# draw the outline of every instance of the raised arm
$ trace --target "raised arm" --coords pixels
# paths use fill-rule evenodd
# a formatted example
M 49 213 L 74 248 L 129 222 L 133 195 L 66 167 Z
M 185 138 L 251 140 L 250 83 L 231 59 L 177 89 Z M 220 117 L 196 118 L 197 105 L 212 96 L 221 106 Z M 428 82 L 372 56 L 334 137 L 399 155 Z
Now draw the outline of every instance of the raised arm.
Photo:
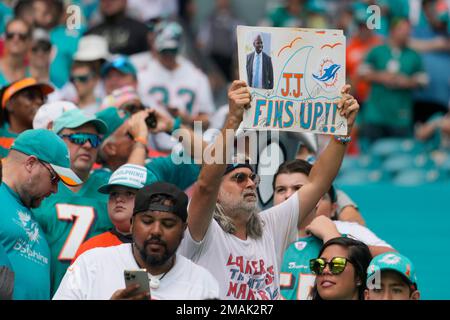
M 309 176 L 310 182 L 298 190 L 299 204 L 299 217 L 298 226 L 303 220 L 314 208 L 320 199 L 329 189 L 338 172 L 346 150 L 346 145 L 332 138 L 314 165 Z M 341 91 L 342 97 L 338 105 L 341 115 L 346 117 L 348 122 L 348 134 L 349 136 L 359 109 L 359 103 L 349 94 L 351 86 L 346 84 Z
M 189 206 L 188 227 L 192 238 L 196 241 L 201 241 L 204 237 L 212 220 L 215 207 L 222 178 L 226 168 L 226 160 L 232 157 L 226 154 L 226 145 L 234 141 L 223 141 L 226 134 L 227 129 L 237 130 L 238 127 L 242 120 L 244 108 L 248 107 L 250 102 L 251 96 L 245 81 L 234 81 L 231 86 L 228 93 L 229 103 L 229 114 L 222 130 L 222 134 L 217 137 L 215 143 L 211 146 L 213 149 L 213 155 L 221 155 L 220 159 L 216 158 L 220 162 L 211 164 L 204 161 L 198 180 L 194 189 L 191 201 Z

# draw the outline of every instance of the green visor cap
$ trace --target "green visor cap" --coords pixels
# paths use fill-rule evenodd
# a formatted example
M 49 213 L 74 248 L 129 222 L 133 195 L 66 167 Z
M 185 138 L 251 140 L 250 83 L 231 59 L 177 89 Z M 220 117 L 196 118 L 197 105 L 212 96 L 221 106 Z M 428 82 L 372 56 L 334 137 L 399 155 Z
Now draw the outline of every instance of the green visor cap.
M 101 186 L 98 190 L 100 193 L 109 194 L 111 187 L 116 186 L 122 186 L 132 188 L 137 190 L 142 188 L 146 185 L 156 182 L 157 178 L 149 171 L 145 167 L 137 165 L 129 164 L 125 164 L 118 168 L 111 176 L 108 182 L 108 184 Z
M 410 284 L 415 285 L 417 290 L 417 279 L 414 265 L 412 263 L 408 258 L 396 252 L 386 252 L 388 253 L 381 254 L 373 258 L 367 270 L 368 277 L 372 277 L 377 271 L 391 270 L 400 273 Z
M 96 128 L 99 134 L 105 134 L 108 130 L 108 126 L 101 120 L 94 116 L 89 116 L 85 114 L 82 110 L 78 109 L 74 109 L 63 113 L 60 117 L 55 120 L 53 126 L 53 132 L 58 133 L 65 128 L 73 129 L 81 126 L 88 123 L 92 123 Z
M 96 113 L 96 117 L 104 122 L 108 124 L 108 129 L 106 133 L 104 134 L 104 138 L 106 138 L 113 134 L 129 117 L 128 113 L 122 110 L 120 110 L 114 107 L 109 107 L 105 109 Z
M 10 150 L 15 150 L 28 155 L 34 156 L 41 161 L 48 163 L 50 165 L 60 178 L 62 182 L 69 186 L 75 186 L 83 183 L 81 179 L 71 170 L 70 155 L 67 147 L 63 140 L 52 131 L 44 129 L 36 129 L 32 130 L 27 130 L 21 133 L 15 140 Z

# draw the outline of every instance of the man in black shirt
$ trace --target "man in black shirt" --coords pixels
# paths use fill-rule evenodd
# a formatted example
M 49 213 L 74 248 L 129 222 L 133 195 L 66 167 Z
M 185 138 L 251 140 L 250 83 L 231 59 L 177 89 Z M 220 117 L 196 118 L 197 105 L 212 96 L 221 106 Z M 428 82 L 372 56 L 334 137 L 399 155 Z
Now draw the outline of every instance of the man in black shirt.
M 109 49 L 111 53 L 117 54 L 117 53 L 129 55 L 149 50 L 148 49 L 147 44 L 147 28 L 145 24 L 126 16 L 126 12 L 127 0 L 100 0 L 100 10 L 103 16 L 103 22 L 89 29 L 87 33 L 100 35 L 106 38 L 109 44 Z

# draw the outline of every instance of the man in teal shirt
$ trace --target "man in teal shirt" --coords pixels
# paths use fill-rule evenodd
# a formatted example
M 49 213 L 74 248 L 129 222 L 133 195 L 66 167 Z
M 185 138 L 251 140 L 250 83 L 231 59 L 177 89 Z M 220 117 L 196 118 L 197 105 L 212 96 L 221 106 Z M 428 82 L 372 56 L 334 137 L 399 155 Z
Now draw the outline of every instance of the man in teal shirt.
M 37 222 L 31 208 L 37 208 L 45 198 L 58 191 L 58 180 L 67 184 L 76 185 L 82 182 L 70 168 L 69 152 L 65 144 L 56 134 L 43 129 L 28 130 L 19 135 L 12 146 L 3 168 L 4 177 L 0 189 L 0 202 L 2 206 L 2 213 L 0 217 L 0 244 L 4 249 L 15 276 L 13 294 L 13 299 L 26 299 L 41 300 L 50 298 L 50 252 L 48 244 L 41 228 Z
M 407 47 L 410 31 L 410 23 L 405 19 L 398 18 L 391 24 L 390 36 L 386 43 L 372 49 L 368 54 L 359 72 L 363 78 L 371 83 L 371 91 L 368 99 L 362 111 L 363 129 L 362 135 L 373 141 L 379 138 L 392 136 L 403 137 L 412 135 L 413 115 L 413 90 L 428 83 L 427 77 L 423 70 L 421 58 L 417 52 Z

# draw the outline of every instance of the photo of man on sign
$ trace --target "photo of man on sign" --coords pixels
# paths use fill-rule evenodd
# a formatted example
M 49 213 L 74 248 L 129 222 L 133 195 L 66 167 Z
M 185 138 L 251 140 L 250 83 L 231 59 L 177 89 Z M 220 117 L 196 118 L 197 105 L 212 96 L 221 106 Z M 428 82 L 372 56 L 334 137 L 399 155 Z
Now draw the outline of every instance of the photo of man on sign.
M 253 42 L 254 51 L 247 55 L 246 65 L 248 84 L 252 87 L 257 88 L 268 89 L 272 89 L 274 82 L 272 61 L 270 56 L 263 51 L 264 47 L 264 42 L 262 33 L 256 33 Z

